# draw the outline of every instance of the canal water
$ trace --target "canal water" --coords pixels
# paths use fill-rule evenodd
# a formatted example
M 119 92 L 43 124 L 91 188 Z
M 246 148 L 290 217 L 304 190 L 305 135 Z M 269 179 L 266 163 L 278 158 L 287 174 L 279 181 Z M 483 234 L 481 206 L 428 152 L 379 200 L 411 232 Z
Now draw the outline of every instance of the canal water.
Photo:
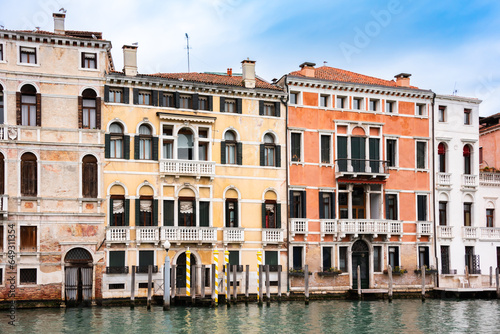
M 110 307 L 16 310 L 18 322 L 15 328 L 8 324 L 8 312 L 0 312 L 0 333 L 69 333 L 73 334 L 82 333 L 194 333 L 357 333 L 500 333 L 500 302 L 496 300 L 468 300 L 462 301 L 440 300 L 427 300 L 424 304 L 419 300 L 394 300 L 392 304 L 385 301 L 313 301 L 308 305 L 298 302 L 273 303 L 270 307 L 264 306 L 239 304 L 231 307 L 205 308 L 175 307 L 164 313 L 161 307 L 155 306 L 149 312 L 144 305 L 131 310 L 127 307 Z

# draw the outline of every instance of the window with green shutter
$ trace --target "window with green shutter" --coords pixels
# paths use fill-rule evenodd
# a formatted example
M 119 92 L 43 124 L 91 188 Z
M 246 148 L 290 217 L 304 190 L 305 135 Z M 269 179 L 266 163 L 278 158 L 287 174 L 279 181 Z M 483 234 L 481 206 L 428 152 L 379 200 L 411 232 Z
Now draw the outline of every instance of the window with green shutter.
M 125 266 L 125 251 L 110 251 L 109 254 L 109 267 L 121 267 Z
M 199 222 L 201 227 L 209 227 L 210 225 L 210 202 L 206 202 L 200 201 L 199 206 L 200 204 L 199 213 L 200 217 L 199 218 Z
M 278 251 L 265 251 L 264 254 L 264 264 L 267 265 L 278 265 Z

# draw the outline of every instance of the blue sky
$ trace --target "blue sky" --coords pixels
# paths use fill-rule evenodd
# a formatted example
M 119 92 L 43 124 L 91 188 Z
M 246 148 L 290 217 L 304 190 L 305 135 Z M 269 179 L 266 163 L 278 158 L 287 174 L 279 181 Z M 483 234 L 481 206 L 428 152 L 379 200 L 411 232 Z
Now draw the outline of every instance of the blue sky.
M 0 0 L 0 24 L 7 29 L 33 29 L 37 26 L 44 30 L 53 31 L 52 13 L 62 7 L 67 10 L 66 29 L 102 31 L 105 38 L 113 42 L 113 56 L 117 70 L 121 70 L 123 65 L 121 45 L 139 42 L 138 57 L 139 73 L 187 72 L 186 33 L 190 36 L 191 71 L 200 72 L 211 71 L 220 72 L 232 67 L 234 72 L 241 72 L 241 60 L 248 58 L 257 61 L 257 74 L 269 81 L 295 70 L 304 61 L 314 62 L 319 66 L 323 64 L 389 80 L 401 72 L 412 73 L 411 83 L 421 88 L 430 89 L 440 94 L 452 94 L 455 88 L 459 95 L 483 99 L 479 112 L 483 116 L 499 112 L 500 98 L 500 1 L 478 0 L 469 1 L 455 0 L 353 0 L 349 1 L 331 0 L 306 1 L 284 0 L 177 0 L 158 1 L 148 0 L 95 1 L 45 0 L 23 1 Z

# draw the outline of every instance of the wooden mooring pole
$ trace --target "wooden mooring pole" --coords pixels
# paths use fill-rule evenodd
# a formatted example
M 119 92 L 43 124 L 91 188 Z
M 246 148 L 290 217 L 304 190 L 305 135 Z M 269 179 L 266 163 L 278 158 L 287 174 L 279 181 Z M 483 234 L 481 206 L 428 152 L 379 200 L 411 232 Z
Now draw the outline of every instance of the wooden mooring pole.
M 493 268 L 494 267 L 490 266 L 490 270 L 489 281 L 489 286 L 492 287 L 493 281 Z
M 196 265 L 192 265 L 191 268 L 191 292 L 191 305 L 195 305 L 196 299 L 197 282 L 197 278 Z
M 278 267 L 278 302 L 281 302 L 281 271 L 282 268 L 281 265 L 276 266 Z
M 358 265 L 357 268 L 357 287 L 358 297 L 360 301 L 362 298 L 361 282 L 360 271 L 360 265 Z
M 266 302 L 267 306 L 270 306 L 270 298 L 271 300 L 270 291 L 270 278 L 269 265 L 265 265 L 266 277 Z
M 136 266 L 134 265 L 132 265 L 131 280 L 131 287 L 130 306 L 132 310 L 135 306 L 135 271 Z
M 226 274 L 226 290 L 226 303 L 229 307 L 230 306 L 231 298 L 231 290 L 230 292 L 231 284 L 231 277 L 230 273 L 231 265 L 227 262 L 225 266 Z
M 233 265 L 233 303 L 236 303 L 237 301 L 237 267 L 238 267 L 237 265 Z
M 388 265 L 388 273 L 389 279 L 388 294 L 389 302 L 392 302 L 393 294 L 393 282 L 392 273 L 392 269 L 391 265 Z
M 500 281 L 499 277 L 500 275 L 500 269 L 498 266 L 496 269 L 496 295 L 499 300 L 500 298 L 500 287 L 499 285 Z
M 150 310 L 151 308 L 151 304 L 152 290 L 151 292 L 152 276 L 153 267 L 152 265 L 148 265 L 148 277 L 147 296 L 147 309 Z
M 426 291 L 425 286 L 426 268 L 424 265 L 422 266 L 421 267 L 422 285 L 422 302 L 425 302 L 425 293 Z
M 305 304 L 308 305 L 309 303 L 309 276 L 308 265 L 305 265 L 304 268 L 304 280 L 305 288 L 304 286 L 305 292 Z
M 211 265 L 211 292 L 212 306 L 216 306 L 216 286 L 217 282 L 216 281 L 216 277 L 215 273 L 216 267 L 215 263 Z
M 262 277 L 262 269 L 263 269 L 261 264 L 259 264 L 258 267 L 259 267 L 258 278 L 258 289 L 259 287 L 258 296 L 259 299 L 257 304 L 262 305 L 263 301 L 263 293 L 262 288 L 263 290 Z
M 201 289 L 200 294 L 201 292 L 201 298 L 204 299 L 205 297 L 205 289 L 206 283 L 205 285 L 206 279 L 206 265 L 202 265 L 201 268 L 201 286 L 200 284 Z
M 246 265 L 245 276 L 245 301 L 246 305 L 248 303 L 249 295 L 249 265 Z

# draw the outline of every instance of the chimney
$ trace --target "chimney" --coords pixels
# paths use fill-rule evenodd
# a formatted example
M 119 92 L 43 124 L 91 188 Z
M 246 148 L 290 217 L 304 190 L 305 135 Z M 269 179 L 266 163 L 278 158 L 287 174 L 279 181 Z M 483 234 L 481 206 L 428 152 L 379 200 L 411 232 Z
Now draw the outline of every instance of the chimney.
M 228 68 L 227 71 L 227 75 L 231 77 L 232 75 L 232 68 Z
M 301 69 L 300 73 L 307 77 L 314 77 L 315 75 L 315 70 L 314 66 L 316 66 L 316 64 L 311 62 L 305 62 L 300 65 Z
M 63 13 L 53 13 L 54 23 L 54 32 L 57 34 L 65 35 L 65 29 L 64 25 L 65 21 L 65 16 L 67 16 Z
M 255 88 L 256 81 L 255 77 L 255 61 L 249 60 L 247 57 L 247 60 L 242 61 L 242 74 L 244 86 L 247 88 Z
M 397 75 L 395 75 L 396 81 L 396 85 L 399 87 L 410 87 L 410 78 L 411 74 L 405 73 L 401 73 Z
M 124 67 L 123 71 L 126 76 L 136 76 L 138 72 L 137 71 L 137 50 L 138 46 L 136 45 L 125 45 L 121 48 L 123 49 L 124 61 Z

